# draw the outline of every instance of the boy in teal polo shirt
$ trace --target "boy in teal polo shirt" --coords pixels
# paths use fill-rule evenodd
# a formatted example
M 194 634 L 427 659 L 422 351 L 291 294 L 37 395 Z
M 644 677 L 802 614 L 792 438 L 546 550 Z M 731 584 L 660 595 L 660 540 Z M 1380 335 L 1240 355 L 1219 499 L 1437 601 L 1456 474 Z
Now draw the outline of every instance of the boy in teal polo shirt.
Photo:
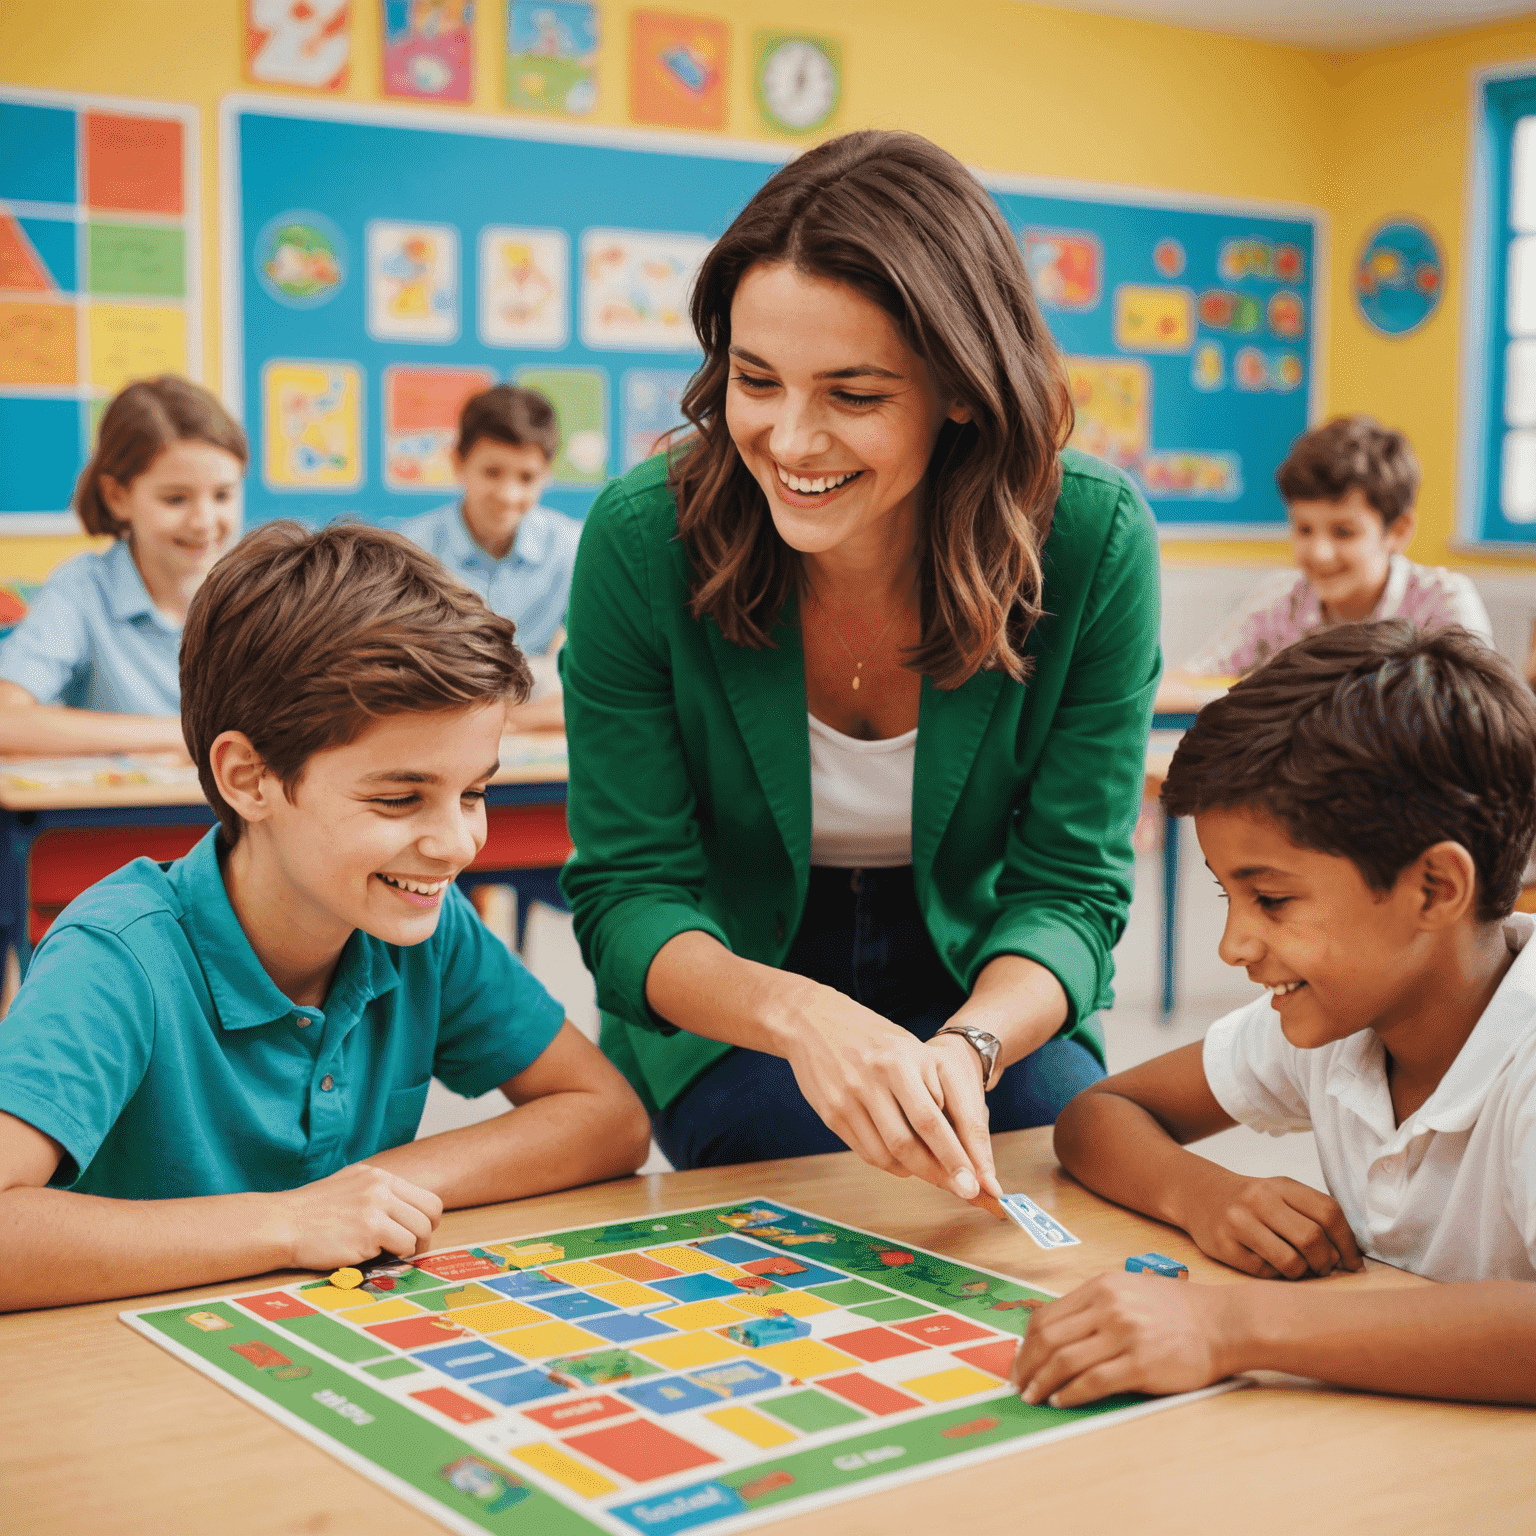
M 484 787 L 496 770 L 505 710 L 526 695 L 530 676 L 507 623 L 401 537 L 353 525 L 313 533 L 279 523 L 252 534 L 212 571 L 189 612 L 181 656 L 182 728 L 219 824 L 186 858 L 161 866 L 141 858 L 82 894 L 52 926 L 0 1031 L 0 1228 L 7 1237 L 0 1309 L 67 1303 L 188 1286 L 281 1268 L 332 1269 L 386 1252 L 407 1256 L 428 1246 L 443 1207 L 488 1203 L 631 1172 L 644 1157 L 649 1128 L 631 1089 L 501 943 L 485 930 L 453 882 L 485 842 Z M 499 1086 L 517 1110 L 470 1127 L 413 1142 L 432 1076 L 470 1097 Z

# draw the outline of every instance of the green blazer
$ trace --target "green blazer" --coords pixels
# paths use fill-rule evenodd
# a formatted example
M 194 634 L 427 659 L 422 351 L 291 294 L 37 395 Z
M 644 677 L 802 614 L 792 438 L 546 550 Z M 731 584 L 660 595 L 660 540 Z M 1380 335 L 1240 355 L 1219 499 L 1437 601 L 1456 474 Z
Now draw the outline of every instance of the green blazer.
M 738 648 L 687 609 L 691 574 L 661 456 L 607 486 L 588 513 L 575 567 L 562 669 L 570 750 L 569 825 L 576 851 L 560 877 L 603 1015 L 602 1046 L 654 1113 L 733 1047 L 676 1030 L 652 1012 L 645 999 L 646 974 L 657 951 L 677 933 L 702 929 L 740 955 L 777 967 L 792 945 L 807 891 L 812 818 L 807 707 L 800 631 L 793 602 L 778 623 L 775 649 Z M 1124 927 L 1135 867 L 1131 839 L 1141 799 L 1146 741 L 1159 671 L 1159 554 L 1151 515 L 1125 475 L 1068 449 L 1053 527 L 1043 552 L 1047 612 L 1028 641 L 1036 670 L 1026 686 L 987 672 L 948 692 L 923 679 L 914 769 L 912 847 L 915 891 L 938 954 L 964 990 L 995 955 L 1022 954 L 1051 969 L 1070 1000 L 1066 1032 L 1103 1057 L 1092 1015 L 1111 1001 L 1112 949 Z

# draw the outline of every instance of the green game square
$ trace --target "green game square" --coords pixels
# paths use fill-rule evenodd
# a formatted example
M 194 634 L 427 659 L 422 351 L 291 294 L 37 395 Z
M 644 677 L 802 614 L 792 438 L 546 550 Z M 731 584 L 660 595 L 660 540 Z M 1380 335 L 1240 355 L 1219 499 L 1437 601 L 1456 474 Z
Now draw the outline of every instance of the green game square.
M 901 1321 L 930 1314 L 934 1309 L 904 1298 L 893 1298 L 885 1301 L 849 1308 L 852 1312 L 878 1322 L 888 1322 Z
M 876 1302 L 889 1299 L 891 1293 L 855 1278 L 808 1288 L 809 1293 L 841 1307 L 852 1307 L 856 1304 Z
M 88 290 L 91 294 L 151 297 L 183 297 L 186 291 L 185 272 L 185 239 L 180 227 L 163 227 L 93 221 L 87 228 Z
M 391 1379 L 406 1375 L 420 1373 L 421 1368 L 413 1362 L 404 1358 L 386 1360 L 362 1367 L 365 1372 L 380 1379 Z
M 380 1342 L 321 1313 L 315 1313 L 308 1316 L 282 1319 L 283 1327 L 339 1360 L 354 1363 L 377 1359 L 393 1352 Z
M 811 1433 L 844 1425 L 866 1419 L 865 1415 L 852 1407 L 813 1388 L 807 1389 L 768 1401 L 756 1400 L 756 1407 L 804 1433 Z

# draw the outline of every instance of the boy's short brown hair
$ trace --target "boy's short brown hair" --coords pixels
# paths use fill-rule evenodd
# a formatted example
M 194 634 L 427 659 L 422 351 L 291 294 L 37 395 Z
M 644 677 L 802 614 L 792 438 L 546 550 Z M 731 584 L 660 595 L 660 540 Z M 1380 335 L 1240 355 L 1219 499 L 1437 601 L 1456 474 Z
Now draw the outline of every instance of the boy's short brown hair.
M 1462 844 L 1477 866 L 1477 920 L 1495 922 L 1513 910 L 1536 829 L 1536 698 L 1501 655 L 1459 626 L 1421 633 L 1406 619 L 1332 626 L 1306 635 L 1203 709 L 1177 748 L 1161 794 L 1168 814 L 1186 816 L 1214 809 L 1254 809 L 1276 818 L 1296 845 L 1351 860 L 1371 888 L 1383 894 L 1424 850 L 1443 840 Z
M 290 795 L 314 753 L 354 741 L 371 722 L 390 715 L 465 709 L 499 700 L 524 701 L 532 677 L 515 639 L 515 624 L 491 611 L 475 593 L 455 582 L 439 562 L 398 534 L 358 524 L 335 524 L 313 533 L 291 520 L 260 527 L 219 560 L 198 590 L 187 615 L 180 651 L 181 719 L 186 746 L 198 768 L 200 783 L 231 844 L 241 836 L 241 820 L 220 794 L 211 769 L 211 746 L 223 731 L 242 731 Z
M 1341 416 L 1298 437 L 1276 475 L 1276 483 L 1285 502 L 1308 501 L 1338 502 L 1358 489 L 1388 529 L 1413 507 L 1420 481 L 1419 465 L 1404 434 L 1385 429 L 1368 416 Z
M 462 410 L 456 447 L 459 457 L 467 457 L 477 440 L 488 439 L 515 447 L 532 445 L 541 451 L 547 463 L 553 463 L 560 449 L 559 425 L 554 408 L 547 398 L 535 390 L 502 383 L 470 398 Z

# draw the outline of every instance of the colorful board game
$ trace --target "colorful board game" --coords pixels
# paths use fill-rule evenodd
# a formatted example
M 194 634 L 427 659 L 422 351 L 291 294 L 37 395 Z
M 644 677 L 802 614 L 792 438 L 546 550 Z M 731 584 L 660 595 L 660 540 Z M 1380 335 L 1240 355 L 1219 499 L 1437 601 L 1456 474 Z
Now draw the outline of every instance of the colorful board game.
M 365 1283 L 349 1290 L 321 1280 L 209 1301 L 122 1313 L 130 1326 L 455 1531 L 474 1533 L 725 1533 L 1189 1400 L 1118 1398 L 1075 1411 L 1026 1406 L 1005 1384 L 1009 1364 L 1032 1311 L 1049 1297 L 1017 1281 L 766 1200 L 753 1201 L 433 1253 L 406 1263 L 364 1266 Z

